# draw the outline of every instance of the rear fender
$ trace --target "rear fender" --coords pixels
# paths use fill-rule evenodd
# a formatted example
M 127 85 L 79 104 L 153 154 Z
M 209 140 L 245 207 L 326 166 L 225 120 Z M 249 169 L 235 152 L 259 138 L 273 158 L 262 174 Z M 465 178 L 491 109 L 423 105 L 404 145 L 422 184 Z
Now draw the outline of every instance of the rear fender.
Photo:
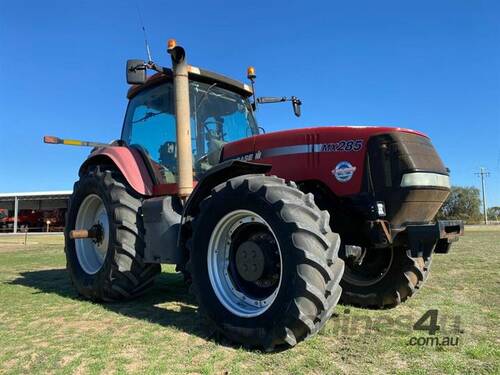
M 145 196 L 152 196 L 153 192 L 154 182 L 140 153 L 137 149 L 123 146 L 117 147 L 111 147 L 99 148 L 93 151 L 79 169 L 79 176 L 85 173 L 90 166 L 96 165 L 109 164 L 111 163 L 117 167 L 133 190 L 139 194 Z

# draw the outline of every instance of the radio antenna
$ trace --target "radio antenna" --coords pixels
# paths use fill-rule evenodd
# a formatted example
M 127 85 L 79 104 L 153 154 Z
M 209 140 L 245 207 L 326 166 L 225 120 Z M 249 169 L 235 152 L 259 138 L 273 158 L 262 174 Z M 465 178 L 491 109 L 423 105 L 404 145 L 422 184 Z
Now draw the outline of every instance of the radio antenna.
M 148 59 L 148 63 L 153 63 L 152 58 L 148 41 L 147 35 L 142 16 L 139 6 L 136 3 L 136 7 L 138 12 L 139 18 L 143 32 L 144 36 L 145 45 L 147 53 Z

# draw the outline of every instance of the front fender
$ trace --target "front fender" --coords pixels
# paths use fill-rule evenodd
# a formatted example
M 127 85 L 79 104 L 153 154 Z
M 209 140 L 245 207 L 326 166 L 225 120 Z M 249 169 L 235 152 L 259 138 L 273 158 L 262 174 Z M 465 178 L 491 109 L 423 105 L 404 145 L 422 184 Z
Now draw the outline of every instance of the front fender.
M 246 162 L 235 159 L 231 159 L 223 162 L 213 167 L 205 173 L 195 187 L 184 207 L 183 218 L 189 215 L 195 214 L 201 201 L 208 196 L 213 188 L 223 182 L 235 177 L 246 174 L 263 174 L 268 173 L 271 169 L 271 165 L 266 164 Z
M 133 148 L 124 146 L 113 146 L 111 147 L 99 148 L 93 151 L 82 165 L 79 171 L 80 177 L 91 165 L 99 165 L 112 163 L 121 172 L 125 179 L 134 191 L 143 196 L 152 196 L 154 183 L 152 178 L 139 151 Z

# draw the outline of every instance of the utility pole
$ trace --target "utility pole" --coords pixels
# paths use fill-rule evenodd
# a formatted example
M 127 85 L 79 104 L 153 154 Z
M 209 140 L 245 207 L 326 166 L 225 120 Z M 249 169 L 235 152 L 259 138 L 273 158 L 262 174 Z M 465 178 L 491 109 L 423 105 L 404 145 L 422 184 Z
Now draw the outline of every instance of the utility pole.
M 490 174 L 484 167 L 480 167 L 480 172 L 474 174 L 479 175 L 481 179 L 482 193 L 482 200 L 483 206 L 484 222 L 486 224 L 488 224 L 487 209 L 485 193 L 485 183 L 484 179 L 490 175 Z

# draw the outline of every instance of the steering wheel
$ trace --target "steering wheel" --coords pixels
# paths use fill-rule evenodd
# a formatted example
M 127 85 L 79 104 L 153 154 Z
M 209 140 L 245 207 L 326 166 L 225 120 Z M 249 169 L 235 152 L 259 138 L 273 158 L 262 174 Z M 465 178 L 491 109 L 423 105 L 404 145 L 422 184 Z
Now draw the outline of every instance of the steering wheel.
M 212 120 L 208 120 L 204 122 L 203 125 L 210 137 L 217 138 L 217 136 L 213 133 L 217 134 L 217 132 L 213 130 L 208 127 L 209 124 L 215 124 L 217 127 L 220 123 L 219 122 Z M 220 135 L 222 139 L 221 140 L 223 139 L 226 134 L 227 133 L 225 133 L 220 134 Z
M 207 160 L 208 156 L 208 154 L 205 154 L 199 158 L 195 161 L 195 167 L 197 164 L 201 164 L 202 162 Z

